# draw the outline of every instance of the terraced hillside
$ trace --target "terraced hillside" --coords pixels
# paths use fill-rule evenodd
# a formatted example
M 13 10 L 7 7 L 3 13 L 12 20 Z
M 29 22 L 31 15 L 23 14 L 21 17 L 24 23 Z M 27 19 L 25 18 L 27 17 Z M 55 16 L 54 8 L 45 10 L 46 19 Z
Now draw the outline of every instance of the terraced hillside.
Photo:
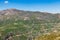
M 37 12 L 30 11 L 26 11 L 14 9 L 6 9 L 8 10 L 4 10 L 0 11 L 0 40 L 3 40 L 7 34 L 9 34 L 11 31 L 13 34 L 13 35 L 12 39 L 17 40 L 60 40 L 55 37 L 59 37 L 60 33 L 60 14 L 55 14 L 42 12 L 35 11 Z M 53 34 L 54 34 L 54 35 L 53 36 Z M 56 35 L 55 36 L 55 34 L 56 34 Z M 58 34 L 58 35 L 57 36 L 57 34 Z

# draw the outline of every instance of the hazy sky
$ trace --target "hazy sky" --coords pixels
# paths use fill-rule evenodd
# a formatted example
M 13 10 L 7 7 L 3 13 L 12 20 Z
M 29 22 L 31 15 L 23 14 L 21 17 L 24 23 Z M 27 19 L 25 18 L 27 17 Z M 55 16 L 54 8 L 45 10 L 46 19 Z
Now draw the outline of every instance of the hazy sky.
M 0 0 L 0 10 L 12 8 L 21 9 L 19 10 L 24 10 L 37 11 L 50 12 L 56 13 L 54 12 L 58 13 L 56 12 L 60 13 L 60 0 Z

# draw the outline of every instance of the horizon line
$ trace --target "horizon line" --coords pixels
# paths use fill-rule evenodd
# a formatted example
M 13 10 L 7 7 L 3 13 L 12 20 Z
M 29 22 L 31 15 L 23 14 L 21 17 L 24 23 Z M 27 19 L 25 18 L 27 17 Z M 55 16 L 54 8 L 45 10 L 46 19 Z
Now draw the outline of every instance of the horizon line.
M 33 10 L 27 10 L 23 9 L 13 8 L 7 8 L 3 9 L 0 9 L 0 11 L 12 9 L 20 10 L 25 11 L 37 12 L 42 12 L 45 13 L 43 12 L 47 13 L 58 14 L 60 14 L 60 12 L 49 12 L 45 11 Z

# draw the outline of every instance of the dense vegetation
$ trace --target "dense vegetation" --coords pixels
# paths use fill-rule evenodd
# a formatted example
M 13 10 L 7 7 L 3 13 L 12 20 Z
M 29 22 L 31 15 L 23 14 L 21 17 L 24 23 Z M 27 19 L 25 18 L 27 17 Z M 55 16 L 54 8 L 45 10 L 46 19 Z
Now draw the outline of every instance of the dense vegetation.
M 13 14 L 11 13 L 11 10 L 9 10 L 7 12 L 11 13 L 11 14 L 8 14 L 6 15 L 6 13 L 2 13 L 2 14 L 0 14 L 0 40 L 3 40 L 4 38 L 7 34 L 11 32 L 13 33 L 13 38 L 14 40 L 27 40 L 28 39 L 29 40 L 30 39 L 30 40 L 33 39 L 33 40 L 59 40 L 59 39 L 56 39 L 60 37 L 60 20 L 59 17 L 57 16 L 57 14 L 43 13 L 42 12 L 29 12 L 29 11 L 26 11 L 26 12 L 25 11 L 21 11 L 19 12 L 19 10 L 12 10 L 13 11 Z M 16 11 L 18 11 L 17 14 L 15 14 L 16 13 Z M 5 11 L 6 12 L 6 11 Z M 14 12 L 15 12 L 15 13 Z

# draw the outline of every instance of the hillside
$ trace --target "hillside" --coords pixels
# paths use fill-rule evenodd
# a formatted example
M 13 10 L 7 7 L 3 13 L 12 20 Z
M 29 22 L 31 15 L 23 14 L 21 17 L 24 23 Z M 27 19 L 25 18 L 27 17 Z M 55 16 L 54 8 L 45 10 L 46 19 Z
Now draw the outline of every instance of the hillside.
M 6 9 L 8 10 L 4 10 L 0 11 L 0 14 L 1 18 L 4 17 L 2 18 L 7 17 L 11 17 L 9 16 L 13 17 L 17 17 L 17 15 L 19 19 L 20 18 L 24 19 L 25 18 L 30 19 L 30 17 L 35 17 L 36 19 L 45 20 L 52 20 L 57 19 L 57 16 L 59 19 L 59 14 L 46 13 L 37 11 L 36 12 L 30 11 L 26 11 L 14 9 Z
M 13 38 L 14 38 L 14 40 L 26 40 L 30 38 L 30 39 L 33 39 L 34 38 L 35 39 L 37 36 L 41 36 L 41 38 L 44 38 L 42 37 L 43 35 L 49 35 L 49 34 L 56 33 L 56 34 L 60 32 L 60 14 L 52 14 L 52 13 L 47 13 L 47 12 L 39 12 L 39 11 L 35 11 L 35 12 L 34 11 L 24 11 L 24 10 L 18 10 L 18 9 L 7 9 L 7 10 L 2 10 L 0 11 L 0 37 L 1 37 L 1 40 L 4 38 L 5 35 L 11 32 L 14 34 L 14 37 Z M 44 40 L 44 39 L 39 39 L 39 40 Z M 49 40 L 48 38 L 47 40 Z M 18 36 L 17 35 L 18 35 Z M 54 36 L 54 35 L 53 35 Z M 40 38 L 40 37 L 39 38 Z M 37 39 L 38 40 L 38 39 Z

